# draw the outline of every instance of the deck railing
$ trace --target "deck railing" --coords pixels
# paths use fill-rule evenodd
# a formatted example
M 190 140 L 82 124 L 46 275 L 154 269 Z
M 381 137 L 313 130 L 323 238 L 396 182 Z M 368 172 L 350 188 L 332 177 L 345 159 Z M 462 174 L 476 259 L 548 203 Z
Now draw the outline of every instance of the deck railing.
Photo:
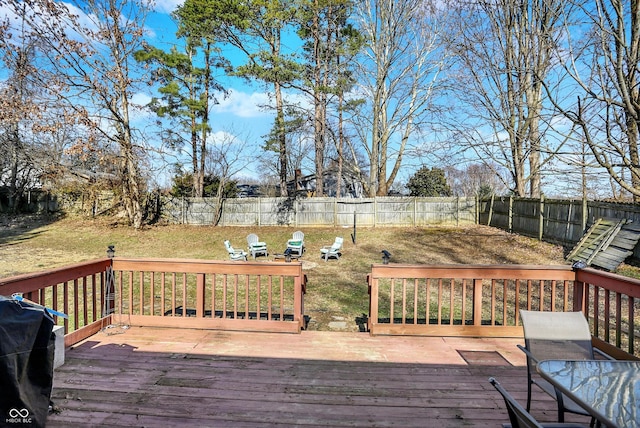
M 430 335 L 522 337 L 523 333 L 519 317 L 519 309 L 550 311 L 583 311 L 589 319 L 595 343 L 609 353 L 622 358 L 625 352 L 639 356 L 636 344 L 640 326 L 640 317 L 635 309 L 640 292 L 640 281 L 588 268 L 575 270 L 567 266 L 479 265 L 423 265 L 375 264 L 369 276 L 370 312 L 368 327 L 371 334 L 409 335 Z
M 114 318 L 116 323 L 155 326 L 271 331 L 278 332 L 299 332 L 304 326 L 303 303 L 306 281 L 301 262 L 282 263 L 276 262 L 240 262 L 170 259 L 131 259 L 115 258 L 113 262 L 116 301 L 114 307 Z
M 64 326 L 65 344 L 68 346 L 91 335 L 110 324 L 108 298 L 107 273 L 111 265 L 111 259 L 102 259 L 37 273 L 27 274 L 4 279 L 0 279 L 0 295 L 10 296 L 17 292 L 27 299 L 55 310 L 66 314 L 69 318 L 54 317 L 55 324 Z
M 64 326 L 66 345 L 73 344 L 107 326 L 116 324 L 265 331 L 298 332 L 305 326 L 304 297 L 306 282 L 301 263 L 208 261 L 204 260 L 107 258 L 43 272 L 0 279 L 0 295 L 22 294 L 25 298 L 67 314 L 69 319 L 56 318 L 56 323 Z M 589 320 L 596 346 L 617 357 L 640 356 L 638 341 L 640 334 L 640 281 L 588 268 L 575 270 L 567 266 L 477 265 L 381 265 L 374 265 L 368 278 L 370 301 L 368 328 L 371 334 L 508 337 L 522 337 L 519 309 L 551 311 L 583 311 Z
M 300 263 L 263 263 L 172 259 L 141 259 L 107 258 L 52 270 L 0 279 L 0 295 L 7 296 L 19 293 L 25 298 L 66 314 L 69 318 L 53 317 L 57 325 L 64 325 L 66 347 L 75 343 L 106 327 L 121 325 L 164 326 L 181 326 L 195 328 L 289 332 L 299 332 L 304 325 L 304 297 L 306 280 Z

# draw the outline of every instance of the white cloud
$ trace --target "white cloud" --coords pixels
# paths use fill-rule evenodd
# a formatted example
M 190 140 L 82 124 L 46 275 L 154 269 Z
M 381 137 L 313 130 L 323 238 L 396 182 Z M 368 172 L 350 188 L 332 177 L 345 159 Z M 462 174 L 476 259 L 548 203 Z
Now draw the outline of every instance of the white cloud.
M 184 0 L 156 0 L 155 5 L 155 10 L 160 13 L 170 13 L 174 11 L 178 6 L 183 4 Z
M 269 113 L 265 111 L 264 106 L 270 104 L 269 96 L 265 93 L 260 93 L 256 92 L 252 93 L 248 93 L 231 89 L 229 97 L 219 100 L 219 104 L 213 107 L 213 112 L 218 113 L 228 113 L 239 117 L 246 118 L 260 117 L 269 115 Z

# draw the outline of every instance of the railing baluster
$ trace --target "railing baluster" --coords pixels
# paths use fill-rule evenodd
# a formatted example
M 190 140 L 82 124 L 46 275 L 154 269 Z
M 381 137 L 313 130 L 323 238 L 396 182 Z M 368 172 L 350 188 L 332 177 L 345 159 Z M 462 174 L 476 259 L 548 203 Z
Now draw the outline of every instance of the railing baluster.
M 616 334 L 616 338 L 615 343 L 618 348 L 621 348 L 622 341 L 621 337 L 622 331 L 622 301 L 620 293 L 616 292 L 615 294 L 616 300 L 615 298 L 616 304 L 616 328 L 615 332 Z
M 449 325 L 453 325 L 454 317 L 454 303 L 455 291 L 454 289 L 455 285 L 455 281 L 452 277 L 450 280 L 450 287 L 449 315 Z
M 258 274 L 256 288 L 257 286 L 256 299 L 256 309 L 257 307 L 256 319 L 259 320 L 261 319 L 261 291 L 262 293 L 261 286 L 261 280 L 262 276 Z
M 406 323 L 407 311 L 407 288 L 406 277 L 402 282 L 402 318 L 401 323 L 404 324 Z
M 394 309 L 395 300 L 394 279 L 391 279 L 390 288 L 390 307 L 389 312 L 390 324 L 394 324 L 395 320 L 394 318 L 395 308 Z
M 78 293 L 78 279 L 76 278 L 73 282 L 73 311 L 72 309 L 74 325 L 72 329 L 77 330 L 79 325 L 79 316 Z
M 629 323 L 628 327 L 629 341 L 628 352 L 634 356 L 635 350 L 635 343 L 636 337 L 635 330 L 636 332 L 635 325 L 635 299 L 632 297 L 628 297 L 628 315 Z
M 68 281 L 65 281 L 63 286 L 64 306 L 64 313 L 68 315 L 70 313 L 69 310 L 69 292 Z M 69 334 L 69 319 L 67 318 L 65 319 L 64 320 L 64 328 L 65 334 Z
M 280 276 L 280 317 L 280 321 L 284 321 L 284 280 L 283 276 Z
M 238 317 L 238 275 L 234 275 L 234 296 L 233 315 L 233 319 L 237 319 Z
M 267 318 L 269 321 L 272 320 L 272 308 L 273 300 L 272 302 L 273 296 L 273 278 L 270 274 L 268 282 L 268 303 L 267 314 Z
M 437 321 L 437 325 L 441 325 L 442 323 L 442 295 L 443 289 L 442 280 L 440 277 L 438 280 L 438 302 Z
M 250 292 L 250 281 L 249 275 L 245 275 L 245 319 L 250 319 L 250 298 L 249 300 Z
M 87 278 L 85 275 L 82 279 L 82 295 L 83 317 L 83 322 L 82 326 L 84 326 L 88 324 L 88 310 L 87 299 L 88 295 L 87 290 L 88 292 L 87 285 Z
M 149 315 L 155 315 L 155 309 L 154 305 L 155 301 L 155 272 L 151 272 L 150 275 L 150 294 L 149 303 L 150 301 Z
M 465 325 L 466 323 L 467 298 L 466 288 L 467 282 L 466 284 L 466 279 L 463 279 L 461 285 L 461 325 Z
M 610 292 L 605 290 L 605 341 L 608 342 L 610 341 L 610 335 L 611 325 L 610 320 L 611 315 L 610 308 L 611 308 L 610 303 Z
M 419 288 L 419 280 L 416 278 L 414 278 L 414 283 L 413 287 L 414 291 L 413 314 L 413 324 L 417 325 L 419 316 L 418 317 L 419 292 L 418 294 Z

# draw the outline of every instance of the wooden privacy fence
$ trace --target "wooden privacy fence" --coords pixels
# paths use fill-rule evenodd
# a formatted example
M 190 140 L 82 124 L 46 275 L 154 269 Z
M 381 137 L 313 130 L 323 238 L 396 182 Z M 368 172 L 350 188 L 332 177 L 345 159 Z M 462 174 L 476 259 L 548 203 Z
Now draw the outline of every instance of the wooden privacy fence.
M 324 198 L 249 198 L 227 199 L 223 202 L 220 225 L 225 226 L 276 226 L 280 225 L 297 226 L 353 226 L 355 222 L 359 226 L 371 227 L 384 226 L 408 226 L 476 224 L 476 198 L 455 197 L 445 198 L 394 197 L 358 198 Z M 213 224 L 215 205 L 214 198 L 166 198 L 162 205 L 162 216 L 173 223 L 204 225 Z
M 567 266 L 481 265 L 416 265 L 374 264 L 368 277 L 370 304 L 368 327 L 371 334 L 409 335 L 522 337 L 522 329 L 519 318 L 519 309 L 547 311 L 583 311 L 589 318 L 594 339 L 600 348 L 619 358 L 628 358 L 625 351 L 632 355 L 640 355 L 636 345 L 640 332 L 640 317 L 636 310 L 637 298 L 640 294 L 640 281 L 592 269 L 580 269 L 576 271 Z
M 116 323 L 151 326 L 287 332 L 299 332 L 304 326 L 303 308 L 306 279 L 300 262 L 283 263 L 277 262 L 241 262 L 169 259 L 131 259 L 115 258 L 113 262 L 116 297 L 113 317 Z
M 502 229 L 511 232 L 571 247 L 579 241 L 589 226 L 594 224 L 599 218 L 614 219 L 627 219 L 636 224 L 640 223 L 640 205 L 632 203 L 618 203 L 597 201 L 548 199 L 543 197 L 538 199 L 530 198 L 504 197 L 493 196 L 478 202 L 478 213 L 479 223 Z M 636 248 L 633 257 L 640 260 L 640 249 Z

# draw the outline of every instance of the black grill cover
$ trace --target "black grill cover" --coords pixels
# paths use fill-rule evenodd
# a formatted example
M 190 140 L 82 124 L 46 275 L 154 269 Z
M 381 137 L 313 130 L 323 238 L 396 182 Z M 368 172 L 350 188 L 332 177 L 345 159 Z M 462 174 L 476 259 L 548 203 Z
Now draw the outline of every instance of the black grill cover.
M 0 296 L 0 427 L 42 427 L 46 425 L 52 387 L 55 338 L 52 332 L 54 324 L 52 318 L 43 310 L 18 301 Z

